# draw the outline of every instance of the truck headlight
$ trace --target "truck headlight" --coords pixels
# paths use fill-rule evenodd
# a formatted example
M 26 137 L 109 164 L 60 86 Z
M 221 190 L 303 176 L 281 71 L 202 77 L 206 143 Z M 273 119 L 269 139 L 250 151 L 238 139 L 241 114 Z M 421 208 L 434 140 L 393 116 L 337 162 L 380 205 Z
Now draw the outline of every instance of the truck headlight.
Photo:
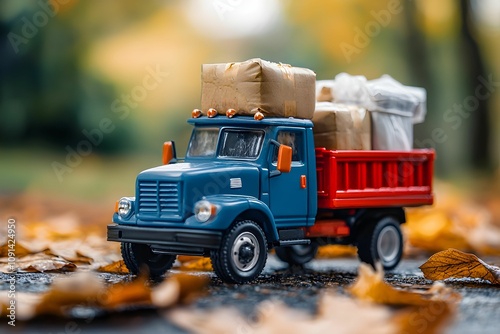
M 204 200 L 197 202 L 194 209 L 195 218 L 200 222 L 204 222 L 208 221 L 211 217 L 215 216 L 216 212 L 216 206 L 205 200 Z
M 120 216 L 125 217 L 130 214 L 130 213 L 132 209 L 132 203 L 130 199 L 126 198 L 121 198 L 118 204 L 118 211 L 117 211 Z

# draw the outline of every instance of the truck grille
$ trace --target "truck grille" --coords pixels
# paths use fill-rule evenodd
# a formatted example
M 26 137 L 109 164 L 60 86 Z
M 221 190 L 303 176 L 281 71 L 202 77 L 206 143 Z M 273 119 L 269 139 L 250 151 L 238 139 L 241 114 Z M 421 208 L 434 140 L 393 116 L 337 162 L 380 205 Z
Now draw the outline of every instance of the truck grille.
M 155 181 L 139 181 L 138 190 L 138 212 L 142 215 L 152 216 L 173 215 L 179 215 L 180 211 L 179 202 L 179 184 L 175 182 Z

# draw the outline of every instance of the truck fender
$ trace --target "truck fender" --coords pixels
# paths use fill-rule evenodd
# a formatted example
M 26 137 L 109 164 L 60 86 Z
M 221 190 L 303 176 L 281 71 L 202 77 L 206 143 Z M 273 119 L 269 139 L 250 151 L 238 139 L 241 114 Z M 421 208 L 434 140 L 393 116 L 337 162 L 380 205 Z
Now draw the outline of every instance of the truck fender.
M 203 198 L 216 205 L 220 208 L 216 220 L 212 223 L 218 227 L 216 228 L 224 229 L 228 229 L 231 224 L 236 221 L 247 220 L 253 220 L 262 228 L 269 242 L 276 242 L 279 238 L 275 223 L 274 218 L 268 206 L 263 202 L 253 197 L 248 196 L 226 195 L 214 195 L 205 197 Z

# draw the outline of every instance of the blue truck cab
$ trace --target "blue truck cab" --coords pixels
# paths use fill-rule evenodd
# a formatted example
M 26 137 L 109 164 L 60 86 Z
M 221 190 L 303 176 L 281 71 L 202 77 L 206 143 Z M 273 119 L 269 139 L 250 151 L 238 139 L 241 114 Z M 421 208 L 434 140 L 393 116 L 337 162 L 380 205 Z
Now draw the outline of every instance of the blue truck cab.
M 194 126 L 185 159 L 176 159 L 174 143 L 166 143 L 164 154 L 164 165 L 143 171 L 137 176 L 135 197 L 125 197 L 117 202 L 112 224 L 108 226 L 108 240 L 121 242 L 124 262 L 133 274 L 147 269 L 151 276 L 160 276 L 170 269 L 178 254 L 210 256 L 215 273 L 225 282 L 244 283 L 255 279 L 265 267 L 267 251 L 273 247 L 299 245 L 306 247 L 310 242 L 304 235 L 304 227 L 313 225 L 317 214 L 316 162 L 311 121 L 291 118 L 273 118 L 258 120 L 248 116 L 226 117 L 222 116 L 212 117 L 201 116 L 187 121 Z

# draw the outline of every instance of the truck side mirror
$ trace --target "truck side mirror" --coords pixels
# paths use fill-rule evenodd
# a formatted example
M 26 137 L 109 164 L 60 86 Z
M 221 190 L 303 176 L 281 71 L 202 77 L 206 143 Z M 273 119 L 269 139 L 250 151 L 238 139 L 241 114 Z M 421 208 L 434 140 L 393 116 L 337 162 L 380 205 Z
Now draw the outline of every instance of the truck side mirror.
M 277 162 L 277 170 L 284 173 L 287 173 L 291 171 L 292 157 L 292 148 L 289 146 L 281 144 L 279 147 Z
M 169 163 L 172 159 L 176 159 L 176 155 L 175 144 L 173 141 L 167 141 L 169 142 L 164 142 L 163 147 L 163 164 L 165 165 Z

